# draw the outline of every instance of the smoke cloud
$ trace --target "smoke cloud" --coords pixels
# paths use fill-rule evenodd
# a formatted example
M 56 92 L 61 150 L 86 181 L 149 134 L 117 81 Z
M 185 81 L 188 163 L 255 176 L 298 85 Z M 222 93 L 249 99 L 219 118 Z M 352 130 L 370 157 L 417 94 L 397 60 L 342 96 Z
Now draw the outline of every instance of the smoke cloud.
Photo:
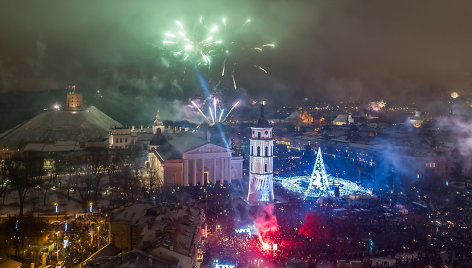
M 279 227 L 275 213 L 273 204 L 269 204 L 260 206 L 258 211 L 254 219 L 254 224 L 258 232 L 259 239 L 261 243 L 268 243 L 271 241 L 270 237 L 274 235 L 279 231 Z
M 80 88 L 122 90 L 130 87 L 145 88 L 165 99 L 187 99 L 200 91 L 194 82 L 186 80 L 166 56 L 160 43 L 163 32 L 178 18 L 190 23 L 202 15 L 209 18 L 226 16 L 229 22 L 240 22 L 250 17 L 253 21 L 241 41 L 256 40 L 276 42 L 276 48 L 263 56 L 259 65 L 268 67 L 268 75 L 249 68 L 238 73 L 238 85 L 247 89 L 250 95 L 270 96 L 276 101 L 286 103 L 288 99 L 338 100 L 364 98 L 392 98 L 406 100 L 427 95 L 433 98 L 442 92 L 454 89 L 470 90 L 470 70 L 472 66 L 472 37 L 465 25 L 471 25 L 472 17 L 467 12 L 472 6 L 471 1 L 392 1 L 349 1 L 287 0 L 197 1 L 142 1 L 138 3 L 127 1 L 0 1 L 2 41 L 0 45 L 0 92 L 22 90 L 38 90 L 62 88 L 76 83 Z

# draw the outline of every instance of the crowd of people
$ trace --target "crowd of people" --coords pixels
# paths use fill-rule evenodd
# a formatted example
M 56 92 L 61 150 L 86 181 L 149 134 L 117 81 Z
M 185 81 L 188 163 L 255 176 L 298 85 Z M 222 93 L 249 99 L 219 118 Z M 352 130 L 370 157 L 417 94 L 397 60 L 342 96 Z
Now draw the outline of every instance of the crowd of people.
M 402 192 L 389 192 L 374 197 L 355 200 L 344 198 L 329 198 L 322 200 L 301 200 L 295 195 L 284 191 L 275 185 L 276 191 L 282 201 L 275 205 L 275 214 L 279 227 L 279 232 L 272 234 L 270 243 L 277 243 L 277 250 L 265 251 L 261 249 L 261 241 L 257 235 L 237 234 L 235 228 L 243 227 L 255 217 L 253 208 L 243 202 L 233 198 L 228 206 L 227 188 L 222 195 L 215 195 L 211 202 L 216 204 L 224 199 L 226 205 L 213 211 L 214 215 L 206 220 L 212 233 L 208 237 L 204 263 L 210 263 L 216 259 L 242 265 L 261 258 L 268 263 L 287 263 L 294 260 L 305 262 L 312 265 L 322 262 L 335 263 L 339 259 L 361 261 L 365 267 L 414 267 L 452 265 L 456 267 L 471 267 L 472 248 L 470 226 L 472 218 L 472 210 L 468 208 L 472 203 L 472 195 L 445 190 L 443 202 L 437 203 L 425 195 L 422 199 L 428 206 L 417 206 Z M 320 235 L 311 237 L 301 234 L 300 230 L 306 223 L 306 213 L 315 213 L 320 220 L 315 223 L 315 230 Z M 240 211 L 241 206 L 245 206 L 247 219 L 245 223 Z M 218 214 L 219 209 L 228 210 L 226 214 Z
M 78 216 L 70 223 L 66 232 L 64 232 L 63 238 L 68 237 L 68 245 L 64 249 L 64 253 L 67 261 L 72 261 L 75 263 L 79 263 L 91 255 L 99 249 L 108 244 L 108 224 L 106 224 L 106 218 L 102 215 L 98 213 L 86 213 L 86 214 Z

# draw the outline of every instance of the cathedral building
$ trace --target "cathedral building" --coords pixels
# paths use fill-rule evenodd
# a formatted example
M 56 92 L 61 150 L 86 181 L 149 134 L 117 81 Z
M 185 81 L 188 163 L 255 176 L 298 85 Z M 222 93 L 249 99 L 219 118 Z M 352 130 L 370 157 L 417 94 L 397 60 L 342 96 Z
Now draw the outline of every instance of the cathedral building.
M 179 133 L 172 135 L 164 135 L 156 131 L 156 133 L 151 141 L 149 154 L 148 167 L 156 173 L 161 182 L 165 186 L 171 185 L 180 186 L 195 186 L 208 184 L 225 183 L 230 183 L 233 181 L 242 179 L 242 170 L 243 158 L 238 156 L 233 156 L 231 150 L 224 145 L 211 142 L 194 133 Z

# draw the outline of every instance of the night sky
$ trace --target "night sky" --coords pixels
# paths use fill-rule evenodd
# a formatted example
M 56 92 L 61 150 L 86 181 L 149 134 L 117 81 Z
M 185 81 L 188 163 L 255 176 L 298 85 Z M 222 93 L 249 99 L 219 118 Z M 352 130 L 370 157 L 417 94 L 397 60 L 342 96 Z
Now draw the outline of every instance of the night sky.
M 147 90 L 166 99 L 194 97 L 198 89 L 193 85 L 172 81 L 178 73 L 165 66 L 161 47 L 162 35 L 177 18 L 187 22 L 196 21 L 200 15 L 210 18 L 226 16 L 231 23 L 242 22 L 249 17 L 253 20 L 246 33 L 246 38 L 256 38 L 262 42 L 274 42 L 278 45 L 259 60 L 269 71 L 269 76 L 247 68 L 239 73 L 239 85 L 252 96 L 270 96 L 277 101 L 300 100 L 306 97 L 312 100 L 331 100 L 389 98 L 404 101 L 425 96 L 436 97 L 453 90 L 469 91 L 472 65 L 472 1 L 348 1 L 284 0 L 210 1 L 15 1 L 1 0 L 0 5 L 0 92 L 23 90 L 39 90 L 63 88 L 74 83 L 80 87 L 138 94 Z

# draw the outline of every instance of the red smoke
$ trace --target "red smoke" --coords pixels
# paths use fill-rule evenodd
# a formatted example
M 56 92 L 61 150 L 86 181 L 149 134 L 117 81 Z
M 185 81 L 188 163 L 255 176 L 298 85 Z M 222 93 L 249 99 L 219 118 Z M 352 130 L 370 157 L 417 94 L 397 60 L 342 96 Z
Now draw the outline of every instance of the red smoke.
M 328 227 L 323 217 L 319 215 L 318 216 L 316 212 L 311 212 L 313 213 L 306 214 L 305 219 L 303 226 L 301 226 L 298 233 L 299 235 L 303 235 L 309 238 L 322 239 L 328 238 L 329 236 L 329 232 Z
M 258 236 L 263 250 L 267 250 L 272 249 L 273 245 L 273 237 L 277 236 L 279 231 L 279 226 L 277 222 L 277 219 L 274 212 L 274 204 L 268 204 L 260 207 L 258 212 L 255 217 L 254 222 L 255 227 L 258 231 Z

